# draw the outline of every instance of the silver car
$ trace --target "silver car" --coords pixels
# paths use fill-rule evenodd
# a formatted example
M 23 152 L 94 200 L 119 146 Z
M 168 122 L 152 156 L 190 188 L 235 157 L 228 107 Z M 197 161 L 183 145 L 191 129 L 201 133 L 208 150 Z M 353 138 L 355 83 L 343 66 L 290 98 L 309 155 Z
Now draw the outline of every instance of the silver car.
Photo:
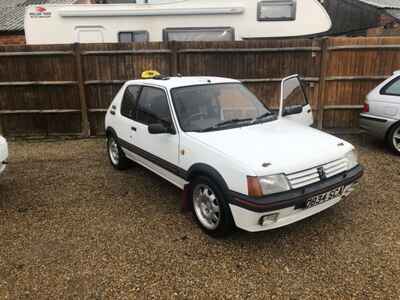
M 367 96 L 363 111 L 360 116 L 360 127 L 365 130 L 370 134 L 374 136 L 385 140 L 391 149 L 400 155 L 400 71 L 396 71 L 393 75 L 370 92 Z

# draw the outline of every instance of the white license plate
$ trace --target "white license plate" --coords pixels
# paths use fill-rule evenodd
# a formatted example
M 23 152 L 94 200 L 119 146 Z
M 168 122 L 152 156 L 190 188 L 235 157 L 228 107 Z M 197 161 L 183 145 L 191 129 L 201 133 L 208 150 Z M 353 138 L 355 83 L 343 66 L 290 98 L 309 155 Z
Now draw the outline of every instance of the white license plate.
M 307 209 L 324 203 L 337 198 L 343 196 L 345 191 L 345 186 L 342 186 L 325 193 L 314 196 L 306 200 L 306 207 Z

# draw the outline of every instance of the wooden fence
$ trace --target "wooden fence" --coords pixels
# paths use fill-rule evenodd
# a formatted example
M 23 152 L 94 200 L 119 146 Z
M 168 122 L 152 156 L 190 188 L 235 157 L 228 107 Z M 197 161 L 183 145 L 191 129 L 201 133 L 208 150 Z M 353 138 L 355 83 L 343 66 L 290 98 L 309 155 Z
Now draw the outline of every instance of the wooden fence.
M 394 70 L 400 69 L 400 38 L 338 38 L 320 39 L 247 41 L 222 43 L 208 42 L 125 44 L 98 44 L 35 46 L 0 46 L 0 132 L 7 136 L 28 136 L 75 135 L 84 136 L 104 134 L 104 114 L 111 100 L 123 83 L 127 80 L 138 78 L 143 70 L 155 69 L 164 74 L 201 75 L 223 76 L 239 79 L 253 91 L 268 105 L 275 106 L 279 97 L 279 87 L 281 79 L 289 74 L 299 73 L 306 83 L 306 90 L 313 108 L 317 126 L 324 129 L 343 128 L 358 128 L 358 115 L 366 95 L 377 84 L 392 74 Z

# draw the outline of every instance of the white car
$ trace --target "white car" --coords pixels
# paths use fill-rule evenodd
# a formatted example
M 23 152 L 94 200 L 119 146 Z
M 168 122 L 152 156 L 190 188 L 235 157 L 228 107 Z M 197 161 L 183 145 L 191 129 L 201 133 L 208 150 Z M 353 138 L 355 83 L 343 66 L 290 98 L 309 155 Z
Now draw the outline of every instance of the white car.
M 0 136 L 0 174 L 4 172 L 5 171 L 8 157 L 8 145 L 6 140 L 4 137 Z
M 390 147 L 398 154 L 400 154 L 400 71 L 397 71 L 389 78 L 383 82 L 370 92 L 367 96 L 363 111 L 360 116 L 360 127 L 365 130 L 370 134 L 374 136 L 385 140 Z
M 240 82 L 232 79 L 212 77 L 159 77 L 126 82 L 114 99 L 106 115 L 105 123 L 109 158 L 115 169 L 126 169 L 133 160 L 169 181 L 184 191 L 184 206 L 192 209 L 196 221 L 205 232 L 213 236 L 224 236 L 236 227 L 252 232 L 267 230 L 287 225 L 320 212 L 337 203 L 351 192 L 358 179 L 363 175 L 363 169 L 358 162 L 354 147 L 346 141 L 309 127 L 313 122 L 312 112 L 297 75 L 283 79 L 279 111 L 275 113 L 267 107 Z

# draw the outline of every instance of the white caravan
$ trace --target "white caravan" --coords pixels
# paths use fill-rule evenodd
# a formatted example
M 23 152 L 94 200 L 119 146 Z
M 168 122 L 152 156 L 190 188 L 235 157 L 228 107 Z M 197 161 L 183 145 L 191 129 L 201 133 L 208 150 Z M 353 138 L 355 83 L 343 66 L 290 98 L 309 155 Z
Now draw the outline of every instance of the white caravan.
M 116 4 L 34 5 L 27 7 L 25 18 L 25 28 L 26 40 L 28 44 L 104 43 L 125 42 L 191 41 L 227 41 L 266 38 L 283 38 L 288 37 L 311 36 L 328 31 L 331 26 L 331 21 L 329 16 L 318 0 L 239 0 L 233 1 L 223 0 L 203 1 L 193 0 L 169 1 L 153 2 L 146 4 Z

